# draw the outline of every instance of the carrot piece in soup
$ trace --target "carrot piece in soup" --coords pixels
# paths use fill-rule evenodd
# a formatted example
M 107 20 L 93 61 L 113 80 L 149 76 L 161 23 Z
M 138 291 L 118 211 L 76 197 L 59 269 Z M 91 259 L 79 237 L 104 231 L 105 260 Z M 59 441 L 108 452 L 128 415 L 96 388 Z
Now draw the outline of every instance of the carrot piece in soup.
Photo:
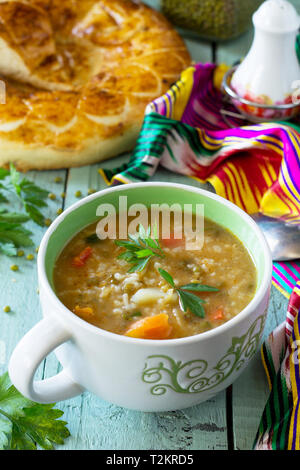
M 84 319 L 88 321 L 89 318 L 93 316 L 94 316 L 94 312 L 93 308 L 89 307 L 81 307 L 77 305 L 76 305 L 74 309 L 74 313 Z
M 80 267 L 84 265 L 85 265 L 85 263 L 90 256 L 93 250 L 92 249 L 90 246 L 87 246 L 87 247 L 83 249 L 79 255 L 74 257 L 72 261 L 72 265 L 76 267 Z
M 146 317 L 134 323 L 124 335 L 136 338 L 149 339 L 167 339 L 170 337 L 172 330 L 172 326 L 168 323 L 168 314 L 158 314 L 158 315 Z
M 214 311 L 210 316 L 210 320 L 215 321 L 219 321 L 224 320 L 224 308 L 222 307 L 220 307 Z

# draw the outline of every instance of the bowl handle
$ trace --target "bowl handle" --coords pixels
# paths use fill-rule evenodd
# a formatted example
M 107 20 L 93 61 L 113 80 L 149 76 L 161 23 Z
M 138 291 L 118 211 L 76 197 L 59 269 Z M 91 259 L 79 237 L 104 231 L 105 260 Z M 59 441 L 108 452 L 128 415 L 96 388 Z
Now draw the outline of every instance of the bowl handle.
M 20 341 L 13 352 L 8 365 L 8 371 L 11 381 L 15 386 L 24 396 L 33 401 L 40 403 L 52 403 L 68 399 L 83 392 L 83 388 L 72 380 L 65 369 L 56 375 L 47 379 L 35 381 L 34 376 L 37 369 L 41 362 L 45 359 L 47 355 L 57 347 L 70 339 L 71 335 L 51 316 L 43 319 L 32 328 Z

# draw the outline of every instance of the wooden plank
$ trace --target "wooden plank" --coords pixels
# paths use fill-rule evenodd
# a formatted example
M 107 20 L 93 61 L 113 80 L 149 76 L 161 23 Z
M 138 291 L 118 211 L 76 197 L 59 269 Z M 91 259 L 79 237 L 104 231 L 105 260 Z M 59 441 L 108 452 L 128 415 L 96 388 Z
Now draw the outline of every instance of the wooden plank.
M 70 450 L 83 450 L 87 449 L 94 450 L 145 450 L 149 449 L 162 450 L 226 450 L 226 425 L 223 401 L 224 401 L 224 393 L 219 394 L 216 398 L 194 407 L 179 411 L 159 413 L 146 413 L 129 410 L 113 405 L 86 392 L 81 396 L 59 404 L 60 409 L 65 410 L 64 418 L 68 421 L 71 434 L 64 446 L 58 446 L 57 449 Z

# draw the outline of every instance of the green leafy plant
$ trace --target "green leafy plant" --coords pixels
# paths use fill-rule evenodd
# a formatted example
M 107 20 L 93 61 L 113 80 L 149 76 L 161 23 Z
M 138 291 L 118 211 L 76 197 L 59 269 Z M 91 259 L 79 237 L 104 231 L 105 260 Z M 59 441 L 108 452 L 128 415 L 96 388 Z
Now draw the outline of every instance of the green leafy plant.
M 9 170 L 2 168 L 0 168 L 0 202 L 8 202 L 8 200 L 4 193 L 3 195 L 3 190 L 6 190 L 6 187 L 4 183 L 3 185 L 3 180 L 4 180 L 8 177 L 10 173 Z
M 61 410 L 54 408 L 55 404 L 38 404 L 27 399 L 11 384 L 7 372 L 0 376 L 0 450 L 34 450 L 39 447 L 46 450 L 52 450 L 55 444 L 64 444 L 64 441 L 70 434 L 65 421 L 58 419 L 64 414 Z
M 165 256 L 163 251 L 159 243 L 158 238 L 157 231 L 154 227 L 154 238 L 151 238 L 151 227 L 149 226 L 146 231 L 142 225 L 139 225 L 139 230 L 137 235 L 129 235 L 129 240 L 116 240 L 115 244 L 126 249 L 118 257 L 119 259 L 123 259 L 132 265 L 128 272 L 138 272 L 143 270 L 146 266 L 149 261 L 154 257 L 159 257 L 161 258 Z
M 21 246 L 24 247 L 32 246 L 33 243 L 30 237 L 32 233 L 28 230 L 24 228 L 22 224 L 30 219 L 29 215 L 13 212 L 8 212 L 7 210 L 0 208 L 0 251 L 9 256 L 15 256 L 17 253 L 17 248 Z
M 188 310 L 197 316 L 203 318 L 205 317 L 205 311 L 203 305 L 205 301 L 196 295 L 191 292 L 216 292 L 220 290 L 216 288 L 211 286 L 204 285 L 199 283 L 190 283 L 176 288 L 173 277 L 166 271 L 160 268 L 158 268 L 159 273 L 170 286 L 177 292 L 179 299 L 180 308 L 185 312 L 189 311 Z
M 4 203 L 0 210 L 0 251 L 6 255 L 11 256 L 16 256 L 18 247 L 26 247 L 34 245 L 31 239 L 32 232 L 22 225 L 30 220 L 41 226 L 45 226 L 45 219 L 39 208 L 47 207 L 46 199 L 48 195 L 48 191 L 37 186 L 31 181 L 26 178 L 22 178 L 20 173 L 16 171 L 15 167 L 11 163 L 10 170 L 0 168 L 0 203 Z M 26 213 L 11 212 L 3 205 L 8 203 L 11 195 L 15 195 L 21 203 Z
M 21 178 L 21 174 L 16 171 L 15 167 L 11 163 L 10 170 L 10 181 L 13 189 L 16 194 L 23 205 L 26 212 L 32 220 L 40 226 L 44 226 L 44 222 L 45 218 L 39 209 L 48 205 L 44 200 L 48 197 L 49 193 L 47 190 L 41 188 L 36 185 L 31 181 L 25 178 Z

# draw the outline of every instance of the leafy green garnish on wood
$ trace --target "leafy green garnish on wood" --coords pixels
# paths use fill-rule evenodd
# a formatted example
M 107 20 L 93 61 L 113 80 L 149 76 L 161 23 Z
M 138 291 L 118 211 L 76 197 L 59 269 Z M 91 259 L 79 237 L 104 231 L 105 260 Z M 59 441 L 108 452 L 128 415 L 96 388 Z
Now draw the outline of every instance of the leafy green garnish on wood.
M 146 232 L 142 225 L 139 225 L 139 230 L 137 235 L 128 235 L 129 240 L 116 240 L 115 244 L 126 249 L 125 251 L 121 253 L 118 257 L 120 259 L 124 259 L 133 266 L 127 272 L 138 272 L 143 270 L 146 266 L 150 259 L 156 256 L 161 258 L 165 256 L 159 242 L 155 227 L 154 230 L 154 238 L 151 238 L 151 227 L 149 226 Z
M 199 283 L 190 283 L 176 288 L 173 277 L 166 271 L 158 267 L 159 272 L 164 279 L 177 293 L 179 297 L 180 308 L 185 312 L 189 311 L 201 318 L 205 318 L 205 311 L 202 304 L 206 302 L 190 291 L 199 292 L 216 292 L 220 290 L 216 288 L 211 286 L 204 285 Z
M 30 237 L 31 233 L 30 231 L 24 228 L 22 224 L 30 219 L 29 215 L 13 212 L 9 212 L 4 209 L 0 208 L 0 251 L 9 256 L 15 256 L 17 253 L 17 248 L 21 246 L 24 247 L 32 246 L 33 243 Z
M 26 178 L 22 178 L 20 173 L 16 171 L 15 167 L 11 163 L 10 170 L 0 168 L 0 203 L 4 203 L 0 208 L 0 251 L 6 255 L 11 256 L 16 256 L 18 247 L 26 247 L 34 245 L 31 239 L 32 232 L 24 228 L 23 224 L 31 220 L 40 226 L 44 226 L 45 218 L 39 209 L 48 205 L 45 201 L 48 195 L 48 191 L 37 186 L 31 181 Z M 9 211 L 6 204 L 11 201 L 11 195 L 15 195 L 25 209 L 25 213 L 20 213 L 13 211 Z
M 44 222 L 45 218 L 39 209 L 48 205 L 45 200 L 48 196 L 49 192 L 46 190 L 39 187 L 25 177 L 21 178 L 21 174 L 20 174 L 11 163 L 10 170 L 10 180 L 15 193 L 18 197 L 22 203 L 26 212 L 32 220 L 40 226 L 44 226 Z
M 2 182 L 1 181 L 5 180 L 10 174 L 9 170 L 2 168 L 0 168 L 0 202 L 8 202 L 8 199 L 2 191 L 4 190 L 5 192 L 6 188 L 6 185 Z
M 61 410 L 54 408 L 55 404 L 38 404 L 27 399 L 10 383 L 7 371 L 0 378 L 0 450 L 34 450 L 40 447 L 46 450 L 52 450 L 55 444 L 64 444 L 64 440 L 70 435 L 69 431 L 66 426 L 66 422 L 59 419 L 63 414 Z

